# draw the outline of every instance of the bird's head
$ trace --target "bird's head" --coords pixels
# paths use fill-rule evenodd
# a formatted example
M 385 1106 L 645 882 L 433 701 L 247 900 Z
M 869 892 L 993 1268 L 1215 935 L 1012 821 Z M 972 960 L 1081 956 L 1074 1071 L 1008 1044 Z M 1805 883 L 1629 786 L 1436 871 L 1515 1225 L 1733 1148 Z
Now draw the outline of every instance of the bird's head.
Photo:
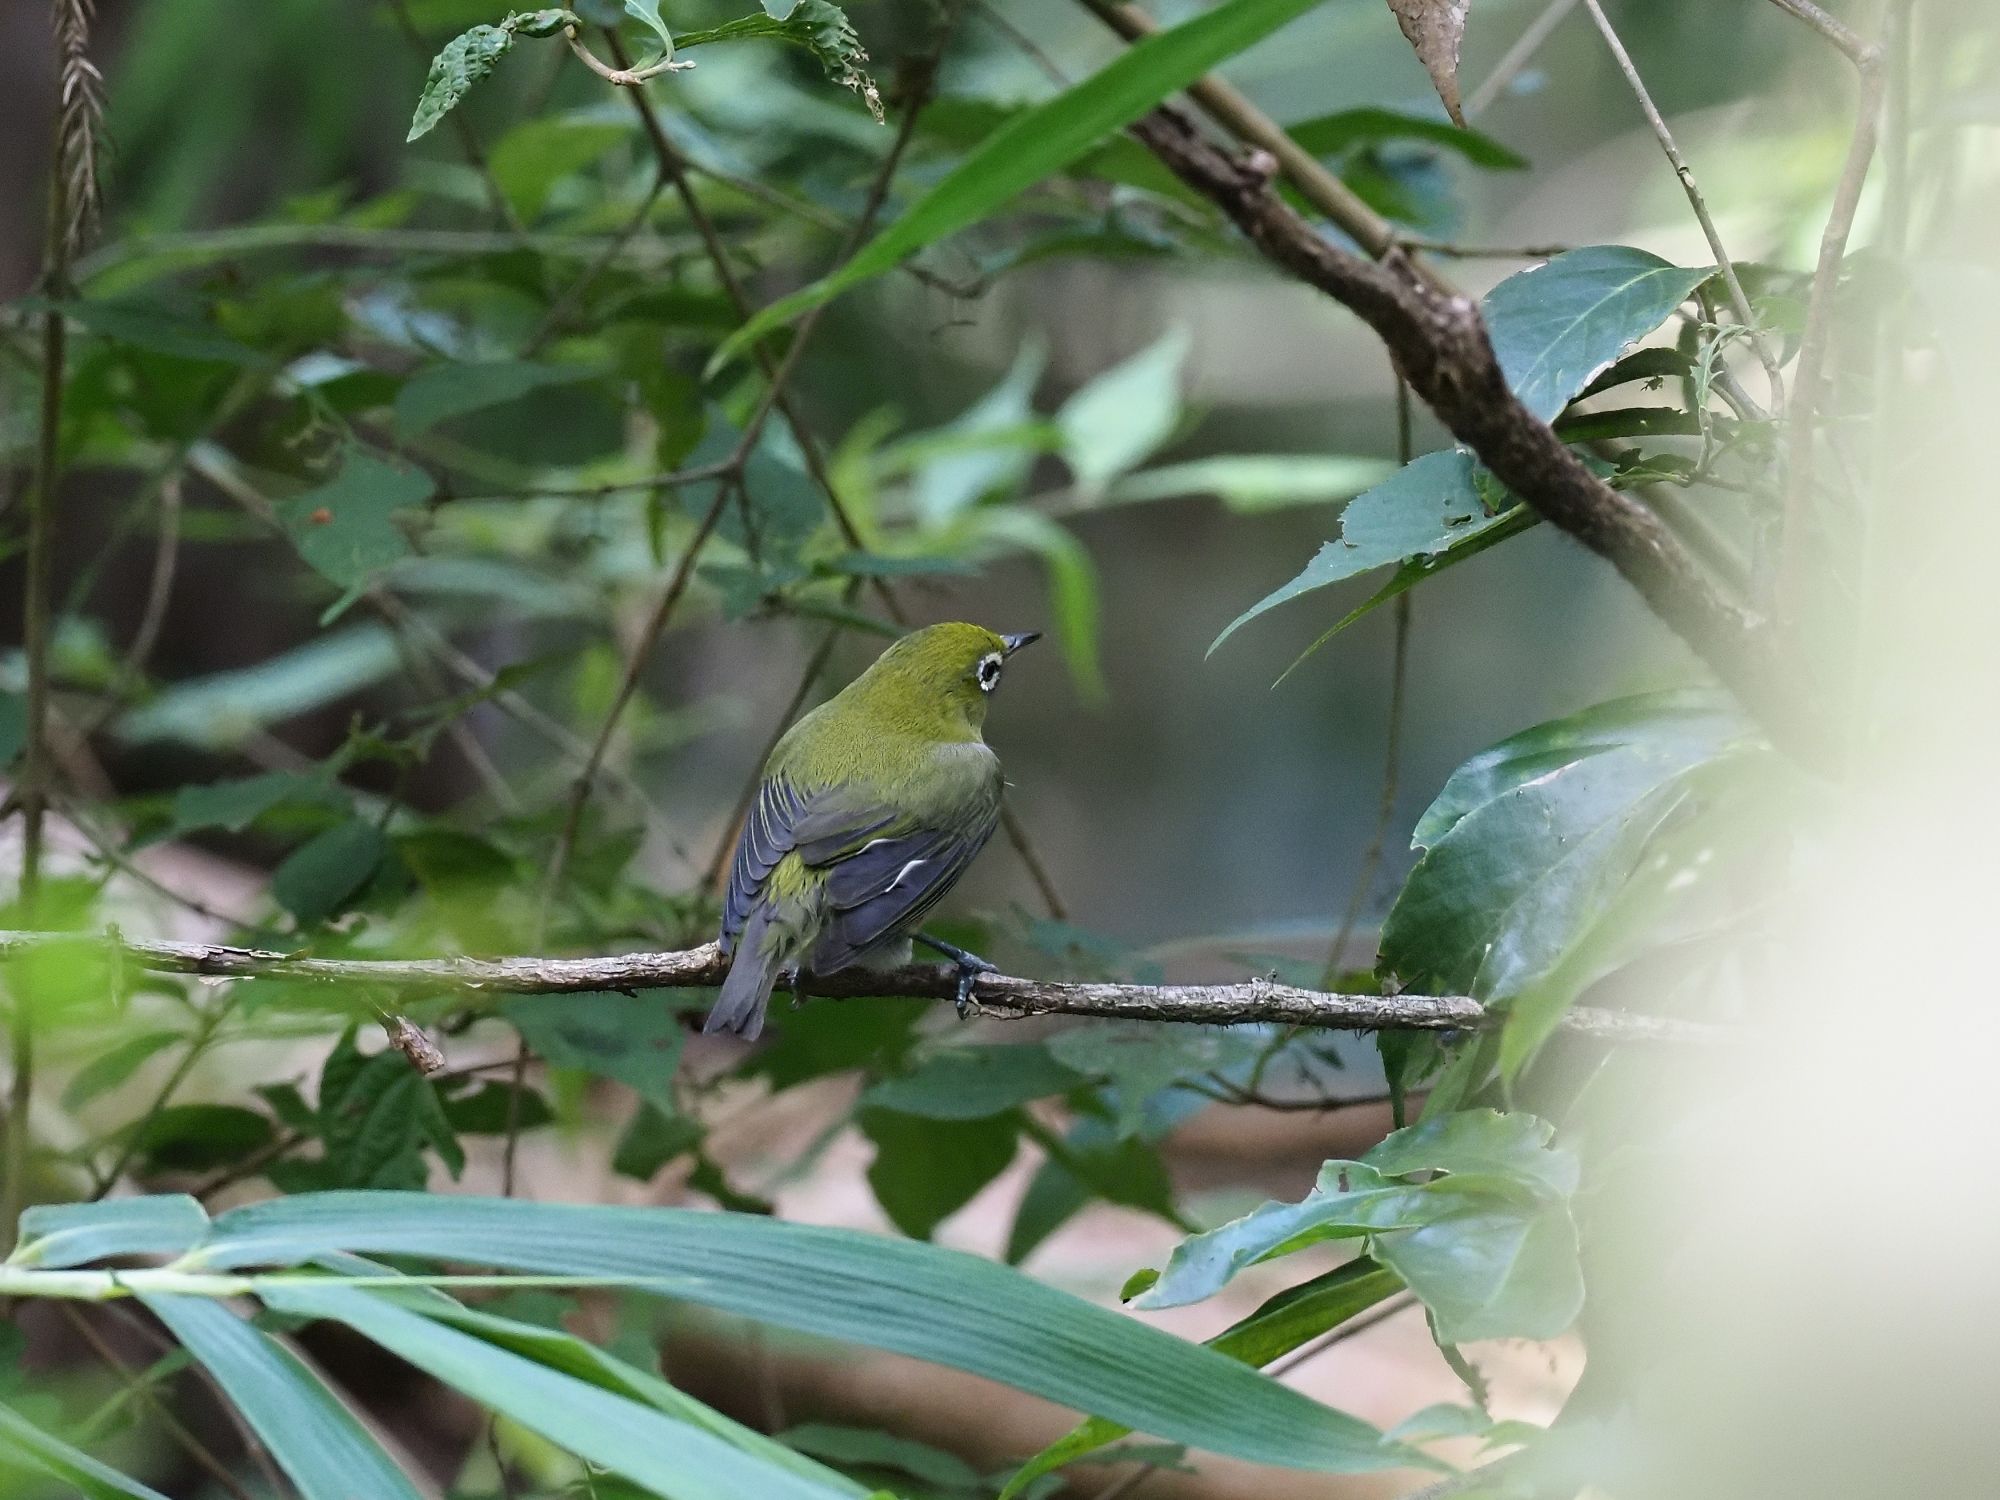
M 1000 682 L 1006 661 L 1014 652 L 1038 638 L 1038 631 L 1004 635 L 970 623 L 952 622 L 919 629 L 893 643 L 865 674 L 869 698 L 885 710 L 920 727 L 954 727 L 961 722 L 976 735 L 983 723 L 987 704 Z

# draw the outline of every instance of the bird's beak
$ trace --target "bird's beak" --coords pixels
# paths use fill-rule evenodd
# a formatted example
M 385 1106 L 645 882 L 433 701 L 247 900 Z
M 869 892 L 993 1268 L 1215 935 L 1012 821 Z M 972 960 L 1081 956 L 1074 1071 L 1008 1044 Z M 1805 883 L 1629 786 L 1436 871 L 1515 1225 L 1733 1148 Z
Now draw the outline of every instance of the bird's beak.
M 1042 632 L 1031 631 L 1002 635 L 1002 639 L 1006 655 L 1010 656 L 1023 647 L 1039 639 Z

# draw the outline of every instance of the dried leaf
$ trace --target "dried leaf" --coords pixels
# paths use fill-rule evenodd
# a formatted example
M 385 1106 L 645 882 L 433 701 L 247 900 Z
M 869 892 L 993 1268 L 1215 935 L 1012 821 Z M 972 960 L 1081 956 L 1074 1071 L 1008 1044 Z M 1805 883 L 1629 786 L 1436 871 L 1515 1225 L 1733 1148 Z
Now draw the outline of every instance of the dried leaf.
M 1387 0 L 1400 27 L 1429 74 L 1451 120 L 1462 128 L 1466 124 L 1461 109 L 1458 75 L 1459 55 L 1470 0 Z

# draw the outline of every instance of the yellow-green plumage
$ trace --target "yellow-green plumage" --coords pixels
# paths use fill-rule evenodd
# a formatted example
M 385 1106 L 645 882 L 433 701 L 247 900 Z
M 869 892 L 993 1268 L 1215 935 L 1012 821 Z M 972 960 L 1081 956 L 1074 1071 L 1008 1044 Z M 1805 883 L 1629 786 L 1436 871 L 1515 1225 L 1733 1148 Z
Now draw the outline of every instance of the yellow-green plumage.
M 998 821 L 1002 784 L 998 761 L 981 737 L 986 708 L 1006 657 L 1034 636 L 1003 636 L 971 624 L 953 623 L 922 629 L 896 642 L 855 682 L 795 724 L 774 749 L 739 841 L 724 909 L 721 942 L 733 965 L 704 1029 L 758 1034 L 773 985 L 787 967 L 825 974 L 858 963 L 903 961 L 911 933 L 985 844 Z

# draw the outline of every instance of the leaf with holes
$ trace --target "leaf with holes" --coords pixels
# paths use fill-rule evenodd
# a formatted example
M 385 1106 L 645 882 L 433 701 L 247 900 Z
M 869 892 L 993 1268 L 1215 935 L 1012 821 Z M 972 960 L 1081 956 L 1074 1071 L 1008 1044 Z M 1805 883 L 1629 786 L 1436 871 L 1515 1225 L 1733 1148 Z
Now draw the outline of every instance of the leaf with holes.
M 350 449 L 332 482 L 277 504 L 273 510 L 304 560 L 329 581 L 346 590 L 366 582 L 383 569 L 410 554 L 410 543 L 396 518 L 420 510 L 436 488 L 422 471 L 397 465 L 361 448 Z

